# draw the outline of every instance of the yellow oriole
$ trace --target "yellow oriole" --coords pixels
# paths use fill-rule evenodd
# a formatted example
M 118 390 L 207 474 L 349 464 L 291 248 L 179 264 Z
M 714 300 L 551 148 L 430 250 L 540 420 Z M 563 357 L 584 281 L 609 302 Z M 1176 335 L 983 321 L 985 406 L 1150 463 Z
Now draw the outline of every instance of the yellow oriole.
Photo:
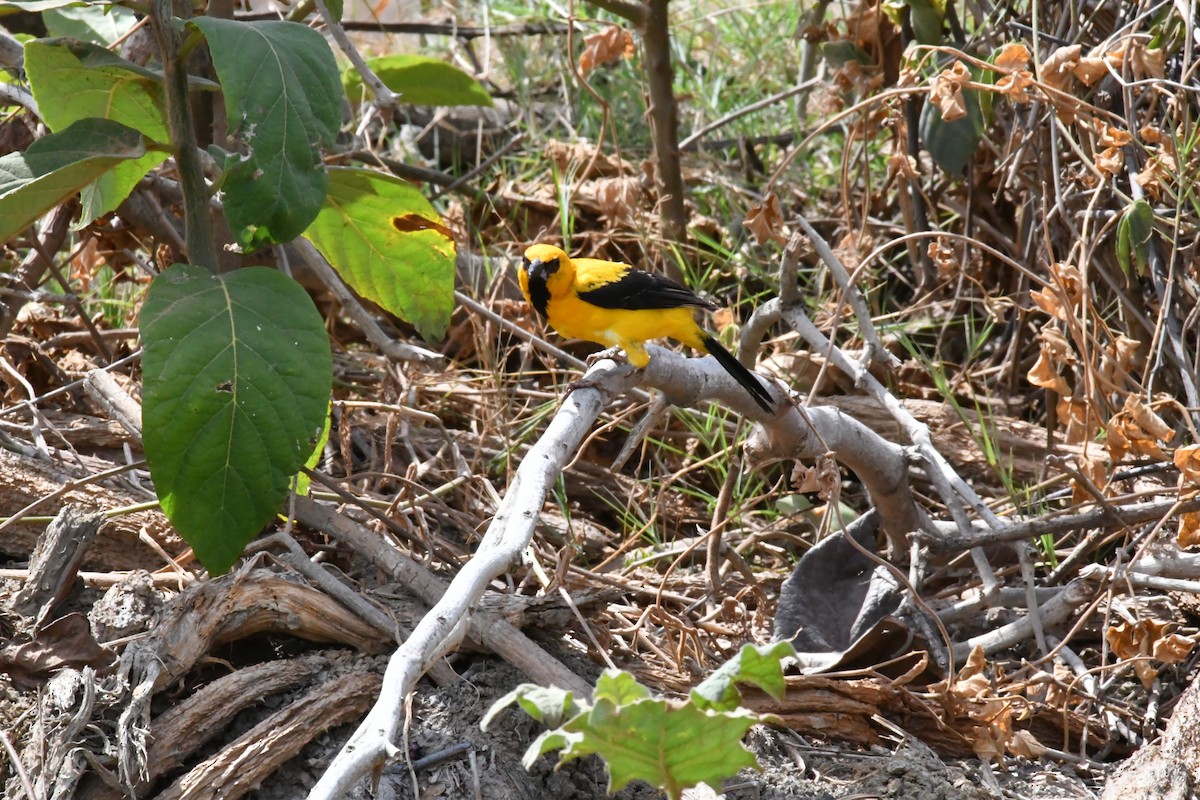
M 712 355 L 766 413 L 773 413 L 774 401 L 768 389 L 726 349 L 698 325 L 693 316 L 694 307 L 711 310 L 717 307 L 669 278 L 640 270 L 626 264 L 595 259 L 571 258 L 560 248 L 545 244 L 535 244 L 526 250 L 518 278 L 521 290 L 528 302 L 560 335 L 622 348 L 633 367 L 644 368 L 650 361 L 644 345 L 647 340 L 668 337 Z

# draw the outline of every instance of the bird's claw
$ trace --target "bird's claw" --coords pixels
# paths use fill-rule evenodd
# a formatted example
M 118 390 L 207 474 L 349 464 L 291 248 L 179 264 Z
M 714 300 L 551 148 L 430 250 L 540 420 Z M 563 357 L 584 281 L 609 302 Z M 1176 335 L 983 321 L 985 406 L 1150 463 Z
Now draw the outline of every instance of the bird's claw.
M 623 352 L 622 348 L 618 346 L 613 346 L 597 352 L 590 355 L 585 358 L 585 362 L 589 369 L 598 362 L 605 359 L 614 359 Z

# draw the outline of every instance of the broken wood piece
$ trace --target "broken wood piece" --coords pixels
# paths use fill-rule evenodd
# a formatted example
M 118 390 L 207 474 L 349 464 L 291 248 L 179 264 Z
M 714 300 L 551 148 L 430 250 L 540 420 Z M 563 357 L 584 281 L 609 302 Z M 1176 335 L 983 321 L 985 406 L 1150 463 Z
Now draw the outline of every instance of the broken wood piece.
M 0 509 L 28 509 L 27 513 L 49 514 L 66 503 L 89 508 L 112 509 L 135 506 L 145 502 L 146 497 L 112 486 L 92 482 L 95 478 L 68 464 L 31 458 L 0 448 Z M 163 562 L 157 553 L 139 538 L 143 530 L 169 553 L 179 553 L 186 547 L 164 522 L 162 514 L 156 511 L 137 511 L 111 518 L 88 549 L 81 565 L 96 571 L 141 569 Z M 0 552 L 17 557 L 29 556 L 44 532 L 44 526 L 12 519 L 0 522 Z
M 83 387 L 88 396 L 106 411 L 109 416 L 116 421 L 139 441 L 142 439 L 142 422 L 140 405 L 119 384 L 109 371 L 94 368 L 86 374 L 83 380 Z
M 995 714 L 994 704 L 1010 704 L 1029 716 L 1018 719 L 1015 712 L 1004 734 L 1013 739 L 1018 731 L 1027 731 L 1041 743 L 1067 743 L 1075 749 L 1085 740 L 1088 748 L 1101 749 L 1107 740 L 1105 732 L 1076 711 L 1036 704 L 1018 696 L 1008 699 L 991 697 L 974 702 L 955 697 L 952 701 L 924 696 L 891 681 L 873 677 L 852 679 L 823 676 L 788 676 L 784 698 L 777 702 L 759 688 L 742 686 L 742 705 L 757 713 L 775 715 L 778 725 L 808 736 L 869 746 L 883 744 L 882 735 L 891 735 L 887 726 L 879 724 L 876 715 L 923 742 L 943 757 L 966 758 L 979 756 L 975 746 L 990 745 L 996 726 L 989 722 Z
M 311 741 L 328 729 L 359 718 L 373 703 L 381 683 L 381 676 L 369 673 L 356 673 L 338 677 L 314 688 L 278 712 L 268 717 L 215 755 L 198 765 L 156 796 L 156 800 L 237 800 L 250 792 L 297 754 Z
M 30 560 L 29 577 L 13 599 L 12 609 L 18 613 L 35 619 L 34 628 L 41 628 L 53 611 L 70 593 L 75 586 L 84 556 L 104 521 L 104 514 L 69 504 L 62 508 L 39 539 Z
M 152 741 L 145 760 L 145 772 L 135 787 L 136 796 L 142 797 L 160 777 L 176 770 L 209 741 L 221 733 L 233 717 L 260 703 L 264 698 L 303 684 L 331 663 L 325 655 L 315 654 L 283 661 L 272 661 L 250 666 L 216 679 L 172 706 L 153 720 L 150 727 Z M 81 792 L 79 800 L 123 800 L 125 793 L 95 780 Z
M 312 641 L 347 645 L 368 653 L 381 653 L 390 645 L 371 627 L 327 595 L 302 582 L 297 575 L 278 574 L 262 568 L 196 583 L 175 597 L 159 623 L 148 638 L 132 645 L 130 649 L 151 650 L 164 667 L 155 688 L 161 688 L 179 679 L 216 645 L 268 631 Z
M 262 568 L 236 572 L 192 585 L 175 597 L 148 637 L 133 643 L 122 654 L 121 671 L 128 675 L 132 693 L 118 724 L 118 752 L 122 779 L 129 784 L 137 783 L 144 769 L 144 756 L 148 749 L 149 709 L 154 693 L 176 682 L 190 671 L 215 645 L 268 631 L 314 641 L 346 644 L 369 653 L 383 652 L 390 643 L 373 628 L 325 594 L 312 588 L 295 574 L 282 575 Z

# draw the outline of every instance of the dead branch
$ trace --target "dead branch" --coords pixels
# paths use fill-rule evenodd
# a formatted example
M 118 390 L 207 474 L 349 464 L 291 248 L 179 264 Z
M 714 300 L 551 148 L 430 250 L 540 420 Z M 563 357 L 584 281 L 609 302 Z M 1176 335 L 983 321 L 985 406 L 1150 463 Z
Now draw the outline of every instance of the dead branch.
M 514 475 L 513 480 L 474 557 L 463 566 L 440 599 L 416 627 L 409 639 L 391 656 L 377 702 L 309 794 L 311 800 L 341 798 L 362 777 L 394 755 L 404 701 L 431 664 L 453 648 L 468 631 L 467 616 L 480 599 L 491 580 L 507 571 L 520 557 L 529 543 L 548 491 L 592 425 L 612 390 L 594 385 L 571 393 L 540 439 L 531 448 Z M 587 693 L 587 686 L 577 679 L 562 687 Z M 611 368 L 611 362 L 601 362 L 588 375 Z

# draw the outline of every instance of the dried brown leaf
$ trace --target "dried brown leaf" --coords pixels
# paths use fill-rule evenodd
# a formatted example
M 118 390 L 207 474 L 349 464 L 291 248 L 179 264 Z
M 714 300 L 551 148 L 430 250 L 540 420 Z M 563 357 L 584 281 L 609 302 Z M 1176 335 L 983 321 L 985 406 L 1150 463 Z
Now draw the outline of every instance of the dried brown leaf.
M 996 82 L 996 88 L 998 92 L 1006 96 L 1012 101 L 1019 104 L 1023 104 L 1031 102 L 1033 98 L 1031 91 L 1034 85 L 1033 76 L 1029 70 L 1019 70 L 1004 76 Z
M 928 256 L 937 269 L 938 277 L 943 280 L 948 280 L 956 276 L 960 270 L 960 264 L 956 251 L 949 243 L 934 239 L 929 245 L 927 249 Z
M 1087 56 L 1081 56 L 1078 62 L 1072 70 L 1074 76 L 1087 86 L 1091 86 L 1102 77 L 1108 73 L 1108 57 L 1099 46 L 1091 50 Z
M 1141 40 L 1130 40 L 1127 53 L 1135 80 L 1162 79 L 1165 75 L 1165 51 L 1160 48 L 1147 48 Z
M 1105 638 L 1115 655 L 1122 660 L 1132 660 L 1134 669 L 1145 687 L 1149 689 L 1157 673 L 1157 667 L 1147 662 L 1148 658 L 1160 663 L 1180 663 L 1187 658 L 1195 644 L 1195 639 L 1173 632 L 1176 623 L 1152 619 L 1143 619 L 1136 622 L 1122 622 L 1105 630 Z
M 1176 540 L 1178 545 L 1183 550 L 1191 547 L 1200 546 L 1200 512 L 1185 512 L 1180 515 L 1178 521 L 1178 531 Z
M 1031 384 L 1040 388 L 1049 389 L 1061 395 L 1069 395 L 1071 391 L 1070 386 L 1056 368 L 1053 360 L 1044 346 L 1035 364 L 1028 372 L 1026 377 Z
M 1130 394 L 1126 399 L 1123 410 L 1131 415 L 1133 419 L 1137 424 L 1147 435 L 1159 440 L 1166 441 L 1174 437 L 1174 430 L 1146 403 L 1139 396 Z
M 1123 147 L 1133 141 L 1133 135 L 1126 129 L 1115 127 L 1106 123 L 1103 127 L 1099 137 L 1099 142 L 1101 146 L 1108 147 Z
M 56 672 L 66 667 L 81 668 L 89 665 L 101 671 L 111 666 L 116 659 L 115 653 L 101 646 L 93 637 L 86 616 L 76 612 L 55 620 L 36 632 L 31 642 L 11 642 L 0 650 L 0 673 L 7 673 L 14 686 L 21 689 L 31 689 L 41 685 Z
M 1007 744 L 1007 749 L 1012 755 L 1029 759 L 1037 759 L 1046 753 L 1047 749 L 1029 730 L 1017 730 Z
M 1172 459 L 1184 479 L 1194 484 L 1200 484 L 1200 445 L 1189 445 L 1176 448 Z
M 773 241 L 779 244 L 786 244 L 788 238 L 784 234 L 784 218 L 781 204 L 778 197 L 774 192 L 769 192 L 762 203 L 751 207 L 744 220 L 743 225 L 754 235 L 757 242 L 761 245 L 769 241 Z
M 970 72 L 962 62 L 956 61 L 953 65 L 934 76 L 931 83 L 930 101 L 939 109 L 943 122 L 950 122 L 967 116 L 966 104 L 963 92 L 964 85 L 970 80 Z
M 1091 403 L 1086 399 L 1070 397 L 1060 397 L 1056 407 L 1058 419 L 1065 431 L 1065 438 L 1068 444 L 1081 444 L 1091 440 L 1099 427 L 1099 418 L 1093 409 Z
M 1005 69 L 1014 69 L 1021 68 L 1028 64 L 1031 57 L 1030 51 L 1021 43 L 1009 43 L 1003 47 L 996 57 L 994 62 L 996 66 Z
M 590 188 L 599 212 L 611 222 L 632 221 L 642 202 L 643 194 L 640 179 L 630 176 L 597 178 Z
M 1098 373 L 1100 379 L 1108 391 L 1117 391 L 1124 388 L 1129 379 L 1141 342 L 1122 334 L 1118 334 L 1117 338 L 1104 348 Z
M 1103 493 L 1108 485 L 1108 465 L 1105 461 L 1085 456 L 1078 456 L 1077 461 L 1077 468 L 1082 477 Z M 1092 501 L 1096 498 L 1082 481 L 1072 477 L 1071 483 L 1072 491 L 1072 502 L 1076 504 Z
M 633 55 L 634 45 L 632 34 L 618 25 L 611 25 L 603 31 L 585 37 L 583 50 L 580 56 L 579 65 L 581 73 L 585 75 L 597 67 L 615 62 Z
M 1082 46 L 1077 44 L 1059 48 L 1052 53 L 1041 66 L 1040 72 L 1042 81 L 1052 88 L 1063 90 L 1068 86 L 1073 76 L 1073 71 L 1078 64 L 1082 53 Z
M 1132 454 L 1165 461 L 1167 457 L 1161 443 L 1173 438 L 1174 432 L 1139 396 L 1129 395 L 1126 399 L 1123 409 L 1108 422 L 1106 445 L 1113 460 L 1118 461 Z
M 1177 545 L 1184 549 L 1200 545 L 1200 512 L 1192 511 L 1187 511 L 1180 514 L 1180 533 L 1176 534 L 1175 539 Z

